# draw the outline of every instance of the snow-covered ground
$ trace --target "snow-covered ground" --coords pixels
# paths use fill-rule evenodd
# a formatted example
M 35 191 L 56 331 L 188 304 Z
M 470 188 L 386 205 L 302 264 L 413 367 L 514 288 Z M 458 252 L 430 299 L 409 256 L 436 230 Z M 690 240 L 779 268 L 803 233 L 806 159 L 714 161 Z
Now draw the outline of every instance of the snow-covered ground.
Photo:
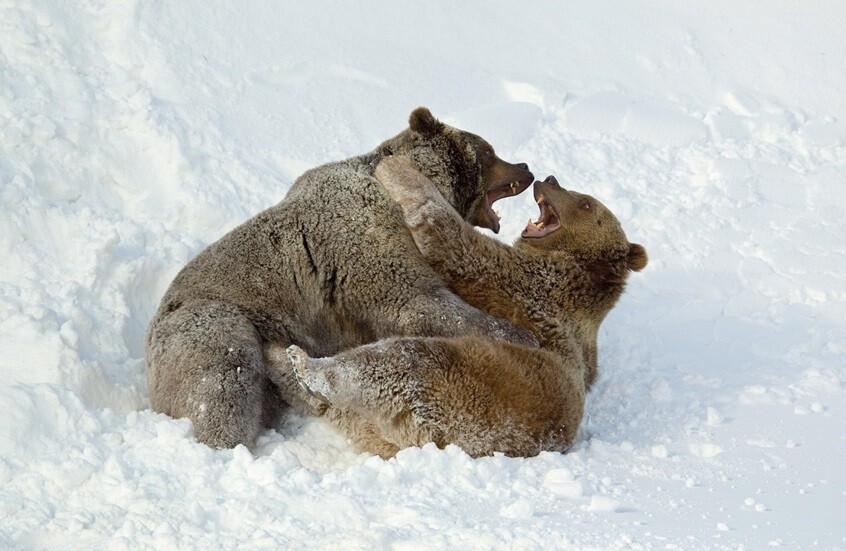
M 609 0 L 551 5 L 539 2 L 215 2 L 0 0 L 0 541 L 1 549 L 301 549 L 597 549 L 846 548 L 846 93 L 846 3 Z M 528 162 L 538 177 L 554 173 L 564 185 L 593 194 L 617 212 L 631 240 L 645 244 L 651 261 L 606 321 L 600 336 L 601 378 L 589 397 L 583 432 L 571 452 L 520 459 L 497 457 L 472 460 L 457 448 L 407 449 L 390 461 L 358 454 L 321 421 L 294 418 L 263 436 L 257 450 L 214 451 L 193 441 L 191 425 L 150 411 L 144 373 L 143 338 L 146 325 L 171 278 L 196 252 L 245 219 L 280 200 L 295 177 L 308 167 L 362 153 L 403 128 L 409 112 L 417 105 L 489 139 L 504 159 Z M 512 239 L 536 209 L 529 193 L 502 204 L 504 239 Z

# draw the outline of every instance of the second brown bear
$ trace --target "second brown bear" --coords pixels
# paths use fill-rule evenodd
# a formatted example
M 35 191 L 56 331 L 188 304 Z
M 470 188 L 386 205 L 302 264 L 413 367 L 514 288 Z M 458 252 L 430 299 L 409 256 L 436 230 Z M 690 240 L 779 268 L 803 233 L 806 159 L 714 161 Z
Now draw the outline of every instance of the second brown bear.
M 360 449 L 388 457 L 405 447 L 433 442 L 440 447 L 454 443 L 474 457 L 500 452 L 514 456 L 532 456 L 544 450 L 562 451 L 570 445 L 583 418 L 585 389 L 594 381 L 597 369 L 597 334 L 600 324 L 622 294 L 629 271 L 640 271 L 648 262 L 644 247 L 629 243 L 616 217 L 596 199 L 561 188 L 552 176 L 535 184 L 534 193 L 540 208 L 540 220 L 530 223 L 512 248 L 483 235 L 464 222 L 430 182 L 402 156 L 383 159 L 374 173 L 403 209 L 405 219 L 423 256 L 458 295 L 474 306 L 532 331 L 542 346 L 530 348 L 477 337 L 445 338 L 404 337 L 387 339 L 326 358 L 309 358 L 299 347 L 265 350 L 271 365 L 294 370 L 304 387 L 331 405 L 329 415 Z

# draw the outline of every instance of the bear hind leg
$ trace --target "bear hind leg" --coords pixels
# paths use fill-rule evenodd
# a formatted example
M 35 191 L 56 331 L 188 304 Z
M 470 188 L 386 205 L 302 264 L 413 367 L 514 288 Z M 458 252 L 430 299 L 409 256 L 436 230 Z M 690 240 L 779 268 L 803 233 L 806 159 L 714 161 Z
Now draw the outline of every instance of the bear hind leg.
M 441 353 L 429 348 L 433 343 L 425 343 L 426 339 L 405 338 L 384 340 L 352 349 L 333 357 L 311 358 L 299 347 L 291 346 L 286 352 L 295 375 L 306 390 L 330 404 L 329 410 L 338 418 L 333 422 L 364 450 L 386 457 L 385 449 L 397 449 L 433 442 L 441 446 L 445 443 L 437 397 L 425 390 L 433 386 L 426 381 L 431 377 L 438 378 L 439 368 L 444 360 Z M 337 422 L 345 417 L 356 422 Z
M 264 425 L 278 413 L 278 404 L 268 404 L 278 398 L 264 372 L 260 338 L 252 323 L 232 305 L 216 301 L 200 301 L 182 305 L 179 309 L 162 314 L 153 321 L 148 338 L 148 362 L 151 402 L 156 411 L 178 418 L 188 417 L 193 423 L 197 440 L 215 448 L 232 448 L 238 444 L 253 445 Z

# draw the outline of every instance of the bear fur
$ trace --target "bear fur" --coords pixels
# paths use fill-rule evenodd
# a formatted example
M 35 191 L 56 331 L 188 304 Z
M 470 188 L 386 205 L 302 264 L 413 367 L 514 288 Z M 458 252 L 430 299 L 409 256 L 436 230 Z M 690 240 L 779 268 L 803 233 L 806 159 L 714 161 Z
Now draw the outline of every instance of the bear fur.
M 502 452 L 510 456 L 532 456 L 544 450 L 563 451 L 573 440 L 583 416 L 585 391 L 597 374 L 597 335 L 599 326 L 623 292 L 629 272 L 643 270 L 648 260 L 643 246 L 629 243 L 616 217 L 595 198 L 562 189 L 552 176 L 535 184 L 534 193 L 542 213 L 538 222 L 530 223 L 512 248 L 477 232 L 458 217 L 433 186 L 406 158 L 390 157 L 381 162 L 374 173 L 404 210 L 406 221 L 423 256 L 455 292 L 471 304 L 532 331 L 540 343 L 539 349 L 473 335 L 454 338 L 397 337 L 350 350 L 331 358 L 312 359 L 295 346 L 287 350 L 288 359 L 303 385 L 332 408 L 349 413 L 348 433 L 360 449 L 389 456 L 404 447 L 432 442 L 438 445 L 457 444 L 473 457 Z
M 437 336 L 489 335 L 508 341 L 534 342 L 529 332 L 484 313 L 459 299 L 423 259 L 404 223 L 402 213 L 372 174 L 378 159 L 400 153 L 432 181 L 447 202 L 469 223 L 498 230 L 498 220 L 490 206 L 496 199 L 524 191 L 534 179 L 525 164 L 515 165 L 501 160 L 481 137 L 441 124 L 426 108 L 419 108 L 410 114 L 409 128 L 378 146 L 372 153 L 311 169 L 296 180 L 284 200 L 232 230 L 189 262 L 173 280 L 149 326 L 145 343 L 150 400 L 155 411 L 192 420 L 198 440 L 216 448 L 251 445 L 262 429 L 273 425 L 285 405 L 305 413 L 322 414 L 327 408 L 302 390 L 291 372 L 267 371 L 263 351 L 269 345 L 298 345 L 311 354 L 323 356 L 390 336 L 424 335 Z

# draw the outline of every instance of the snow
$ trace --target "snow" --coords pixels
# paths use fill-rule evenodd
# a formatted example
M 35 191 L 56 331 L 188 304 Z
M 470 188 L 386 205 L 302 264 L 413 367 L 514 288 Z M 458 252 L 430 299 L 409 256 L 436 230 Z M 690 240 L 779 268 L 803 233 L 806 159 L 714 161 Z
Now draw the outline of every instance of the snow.
M 696 549 L 845 548 L 846 354 L 846 42 L 846 8 L 840 3 L 635 2 L 547 3 L 245 3 L 0 0 L 0 453 L 0 549 L 337 548 Z M 589 396 L 581 434 L 570 452 L 520 459 L 498 456 L 473 460 L 457 448 L 408 448 L 389 461 L 357 453 L 322 421 L 291 416 L 279 430 L 265 432 L 256 448 L 214 451 L 194 441 L 191 425 L 150 411 L 143 360 L 143 331 L 168 283 L 193 255 L 234 226 L 282 198 L 294 178 L 312 166 L 363 152 L 402 129 L 412 108 L 425 104 L 446 121 L 486 136 L 504 159 L 527 162 L 539 177 L 554 173 L 563 185 L 595 195 L 618 214 L 631 240 L 645 244 L 651 259 L 603 325 L 600 336 L 600 380 Z M 502 239 L 512 240 L 536 209 L 528 193 L 499 205 L 504 215 Z

